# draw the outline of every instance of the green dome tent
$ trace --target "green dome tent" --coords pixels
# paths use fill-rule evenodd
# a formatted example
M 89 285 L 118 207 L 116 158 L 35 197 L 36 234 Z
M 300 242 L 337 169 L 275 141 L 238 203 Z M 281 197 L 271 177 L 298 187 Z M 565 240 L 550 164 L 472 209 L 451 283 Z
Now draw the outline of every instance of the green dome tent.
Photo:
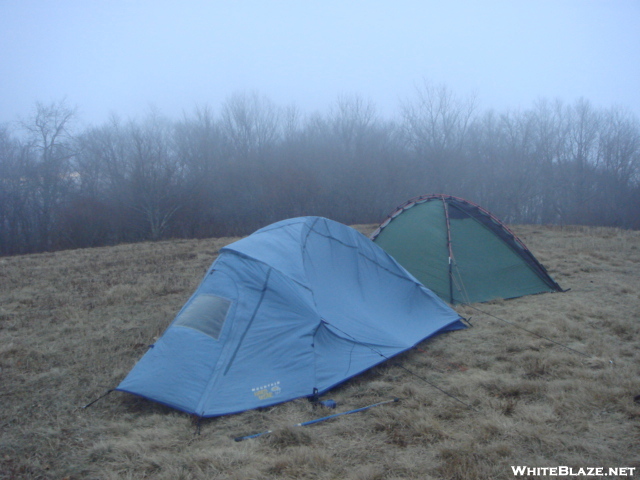
M 492 214 L 474 203 L 453 196 L 438 194 L 417 197 L 408 201 L 396 209 L 371 236 L 372 240 L 381 247 L 428 288 L 450 304 L 481 302 L 499 298 L 505 299 L 546 292 L 563 291 L 519 238 Z

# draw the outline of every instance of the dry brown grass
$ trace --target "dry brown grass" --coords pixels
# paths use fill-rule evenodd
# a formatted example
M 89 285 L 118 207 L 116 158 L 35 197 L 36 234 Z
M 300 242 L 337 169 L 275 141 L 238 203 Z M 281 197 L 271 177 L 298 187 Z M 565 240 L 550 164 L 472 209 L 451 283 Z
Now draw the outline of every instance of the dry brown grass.
M 640 405 L 633 400 L 640 392 L 640 288 L 640 232 L 577 227 L 563 228 L 524 226 L 514 228 L 565 289 L 570 291 L 478 305 L 483 310 L 589 354 L 586 358 L 464 306 L 458 310 L 472 321 L 474 328 L 443 335 L 358 377 L 331 392 L 340 412 L 399 396 L 402 401 L 308 427 L 290 427 L 295 423 L 334 413 L 300 399 L 267 409 L 202 421 L 200 436 L 187 415 L 123 393 L 114 393 L 88 409 L 79 408 L 119 382 L 166 326 L 196 287 L 220 247 L 234 239 L 195 240 L 141 244 L 4 258 L 0 259 L 0 473 L 2 479 L 354 479 L 513 479 L 510 465 L 640 467 Z M 400 368 L 413 371 L 475 407 L 471 411 Z M 236 444 L 233 437 L 272 428 L 274 434 Z

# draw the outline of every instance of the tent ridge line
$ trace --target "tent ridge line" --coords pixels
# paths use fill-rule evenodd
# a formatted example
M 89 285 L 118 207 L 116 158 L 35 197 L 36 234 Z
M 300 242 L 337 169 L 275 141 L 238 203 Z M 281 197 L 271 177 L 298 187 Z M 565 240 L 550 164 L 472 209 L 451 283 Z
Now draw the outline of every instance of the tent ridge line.
M 399 274 L 388 269 L 366 255 L 356 246 L 347 244 L 336 238 L 322 233 L 314 229 L 314 233 L 325 238 L 335 241 L 348 248 L 352 249 L 357 250 L 357 254 L 368 261 L 380 268 L 397 277 L 404 280 L 408 280 L 408 279 Z M 417 285 L 422 286 L 420 282 L 410 281 Z
M 272 270 L 276 272 L 286 278 L 299 285 L 307 290 L 311 291 L 310 287 L 292 277 L 281 270 L 274 267 L 270 265 L 264 261 L 234 249 L 225 247 L 220 251 L 224 250 L 229 253 L 255 262 L 265 266 L 267 269 Z

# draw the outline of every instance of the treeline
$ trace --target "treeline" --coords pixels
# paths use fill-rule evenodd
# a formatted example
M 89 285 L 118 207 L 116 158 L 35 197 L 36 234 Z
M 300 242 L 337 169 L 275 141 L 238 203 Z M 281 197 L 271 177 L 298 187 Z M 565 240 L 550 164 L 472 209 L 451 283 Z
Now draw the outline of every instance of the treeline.
M 13 254 L 146 240 L 244 235 L 280 219 L 304 215 L 321 215 L 347 224 L 380 222 L 395 206 L 414 196 L 429 193 L 450 193 L 478 203 L 510 223 L 581 224 L 640 228 L 640 127 L 637 117 L 622 108 L 597 109 L 583 98 L 572 104 L 542 100 L 526 111 L 480 111 L 474 98 L 458 96 L 445 87 L 424 83 L 399 109 L 398 118 L 383 119 L 376 112 L 375 105 L 357 96 L 340 97 L 327 112 L 304 115 L 294 107 L 280 107 L 257 93 L 231 95 L 216 112 L 204 106 L 176 121 L 152 112 L 140 120 L 121 121 L 116 116 L 99 126 L 76 128 L 76 112 L 64 102 L 37 104 L 31 117 L 15 125 L 0 127 L 0 254 Z

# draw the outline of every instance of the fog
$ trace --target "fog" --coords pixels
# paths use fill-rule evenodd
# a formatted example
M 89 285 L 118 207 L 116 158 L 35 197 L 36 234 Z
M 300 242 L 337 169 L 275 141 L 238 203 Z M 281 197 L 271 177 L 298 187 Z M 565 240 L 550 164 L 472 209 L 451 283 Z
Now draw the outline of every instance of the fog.
M 339 96 L 356 94 L 372 102 L 381 116 L 394 116 L 403 102 L 425 78 L 463 94 L 476 93 L 481 109 L 528 109 L 538 98 L 561 99 L 570 103 L 584 96 L 596 107 L 620 106 L 640 115 L 640 2 L 633 0 L 590 1 L 586 0 L 485 1 L 481 2 L 408 0 L 364 1 L 171 1 L 1 0 L 0 5 L 0 123 L 12 122 L 33 114 L 35 101 L 52 102 L 65 98 L 68 104 L 78 107 L 78 118 L 87 124 L 101 124 L 114 112 L 125 119 L 142 117 L 152 108 L 175 120 L 198 106 L 209 105 L 217 110 L 226 97 L 237 92 L 259 92 L 280 105 L 295 105 L 303 112 L 325 111 Z
M 417 194 L 444 193 L 460 196 L 491 210 L 508 223 L 575 224 L 640 229 L 640 3 L 636 0 L 561 0 L 461 2 L 397 1 L 172 1 L 0 0 L 0 255 L 173 238 L 244 235 L 280 219 L 303 215 L 321 215 L 347 224 L 380 222 L 391 209 Z

